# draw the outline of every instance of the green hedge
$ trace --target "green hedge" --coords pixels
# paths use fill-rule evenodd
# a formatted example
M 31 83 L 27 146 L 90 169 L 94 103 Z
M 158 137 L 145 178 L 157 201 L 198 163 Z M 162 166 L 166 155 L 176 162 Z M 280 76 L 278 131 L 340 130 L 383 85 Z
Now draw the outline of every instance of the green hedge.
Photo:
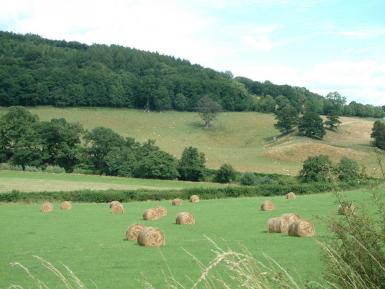
M 39 202 L 44 200 L 57 201 L 67 200 L 77 202 L 94 202 L 98 203 L 109 202 L 113 200 L 118 200 L 122 202 L 157 200 L 167 200 L 177 198 L 187 199 L 194 194 L 200 195 L 201 199 L 232 198 L 241 197 L 270 196 L 283 195 L 291 191 L 297 194 L 309 194 L 337 190 L 344 190 L 366 186 L 379 184 L 381 180 L 369 180 L 359 183 L 331 183 L 281 184 L 268 184 L 256 186 L 230 186 L 223 188 L 198 188 L 170 191 L 129 190 L 118 190 L 98 191 L 88 190 L 72 191 L 50 192 L 34 192 L 30 193 L 26 192 L 13 191 L 8 193 L 0 193 L 0 202 Z

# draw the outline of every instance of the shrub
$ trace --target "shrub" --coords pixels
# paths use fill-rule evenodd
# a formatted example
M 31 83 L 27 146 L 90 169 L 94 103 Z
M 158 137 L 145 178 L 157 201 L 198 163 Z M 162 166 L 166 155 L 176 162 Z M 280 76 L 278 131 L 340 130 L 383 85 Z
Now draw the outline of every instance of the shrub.
M 365 173 L 363 172 L 361 168 L 357 162 L 346 157 L 342 157 L 340 161 L 337 168 L 338 172 L 338 178 L 342 181 L 353 181 L 358 180 L 363 178 Z
M 223 164 L 220 168 L 216 173 L 214 179 L 216 182 L 221 183 L 230 183 L 230 182 L 235 180 L 236 176 L 236 173 L 232 166 L 229 164 Z
M 377 120 L 373 125 L 371 137 L 374 138 L 373 145 L 381 149 L 385 150 L 385 122 L 383 121 Z
M 45 168 L 45 172 L 52 173 L 65 173 L 65 169 L 59 166 L 52 166 L 50 165 Z
M 307 182 L 330 182 L 333 178 L 333 166 L 328 156 L 324 155 L 317 155 L 319 156 L 310 157 L 304 162 L 302 170 L 300 172 L 300 177 L 302 181 Z
M 34 166 L 27 166 L 29 165 L 25 166 L 24 170 L 30 172 L 41 172 L 42 170 L 41 168 Z
M 240 184 L 243 185 L 252 186 L 250 185 L 255 185 L 257 181 L 257 178 L 255 174 L 251 172 L 247 172 L 243 174 L 240 179 Z

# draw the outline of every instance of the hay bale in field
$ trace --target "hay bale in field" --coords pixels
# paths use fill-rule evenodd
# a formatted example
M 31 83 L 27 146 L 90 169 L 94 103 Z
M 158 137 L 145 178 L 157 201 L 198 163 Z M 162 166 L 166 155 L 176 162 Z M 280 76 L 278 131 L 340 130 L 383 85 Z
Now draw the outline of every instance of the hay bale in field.
M 109 203 L 109 207 L 112 208 L 112 206 L 116 205 L 120 205 L 122 204 L 118 201 L 112 201 Z
M 167 209 L 163 207 L 160 206 L 160 207 L 155 208 L 156 211 L 159 216 L 160 217 L 167 216 Z
M 157 247 L 164 246 L 165 244 L 165 238 L 163 232 L 158 228 L 148 227 L 144 227 L 139 233 L 137 240 L 138 244 L 142 246 L 151 247 Z
M 129 226 L 126 232 L 126 236 L 127 240 L 137 240 L 139 233 L 143 230 L 144 226 L 140 224 L 134 224 L 130 226 Z
M 143 219 L 146 220 L 156 220 L 160 218 L 160 216 L 157 211 L 157 210 L 153 208 L 149 208 L 148 210 L 147 208 L 143 214 Z
M 115 204 L 111 206 L 111 212 L 114 214 L 123 214 L 124 212 L 124 208 L 122 204 L 120 203 L 115 203 Z
M 197 195 L 194 195 L 190 196 L 190 202 L 194 203 L 198 203 L 200 200 L 199 196 Z
M 176 218 L 176 224 L 195 224 L 195 219 L 193 215 L 191 213 L 187 212 L 182 212 L 178 214 Z
M 306 237 L 310 237 L 314 236 L 315 232 L 315 229 L 313 224 L 306 220 L 297 220 L 299 221 L 292 222 L 289 226 L 288 230 L 288 234 L 289 236 Z
M 44 213 L 48 213 L 53 211 L 54 208 L 52 203 L 50 202 L 44 202 L 41 207 L 41 211 Z
M 273 202 L 269 201 L 266 201 L 262 203 L 261 208 L 262 211 L 270 211 L 275 209 L 275 206 Z
M 182 200 L 178 198 L 177 198 L 173 200 L 172 203 L 173 206 L 178 206 L 182 205 Z
M 268 232 L 271 233 L 280 233 L 281 231 L 281 218 L 279 217 L 269 218 L 267 225 L 268 227 Z
M 63 210 L 68 210 L 72 209 L 72 203 L 68 201 L 63 201 L 60 206 L 60 209 Z
M 341 215 L 355 214 L 357 210 L 357 208 L 355 204 L 351 202 L 341 202 L 343 203 L 339 204 L 337 210 L 338 210 L 338 214 Z
M 291 200 L 296 199 L 296 194 L 292 192 L 290 192 L 286 194 L 286 199 Z
M 283 233 L 287 233 L 289 228 L 290 224 L 296 221 L 300 220 L 300 218 L 298 214 L 290 213 L 285 213 L 287 214 L 283 214 L 280 218 L 281 218 L 280 227 L 280 232 Z

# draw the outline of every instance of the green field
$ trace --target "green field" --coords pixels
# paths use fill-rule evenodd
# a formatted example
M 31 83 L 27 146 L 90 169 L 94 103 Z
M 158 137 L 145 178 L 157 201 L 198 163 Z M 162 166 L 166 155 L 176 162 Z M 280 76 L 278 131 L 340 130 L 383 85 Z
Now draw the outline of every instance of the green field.
M 328 154 L 333 160 L 338 161 L 340 157 L 346 155 L 366 165 L 370 174 L 376 174 L 378 167 L 370 142 L 370 136 L 373 120 L 360 118 L 341 118 L 342 125 L 337 133 L 328 131 L 324 141 L 318 141 L 292 135 L 273 142 L 272 138 L 278 135 L 278 131 L 274 127 L 275 120 L 273 115 L 251 112 L 227 112 L 221 113 L 211 129 L 203 129 L 198 113 L 170 111 L 166 112 L 145 112 L 138 110 L 103 108 L 69 108 L 35 107 L 29 109 L 43 120 L 62 117 L 71 122 L 79 122 L 89 129 L 99 126 L 109 127 L 124 136 L 131 136 L 142 142 L 148 139 L 155 139 L 157 144 L 164 150 L 179 158 L 185 146 L 195 146 L 206 154 L 208 167 L 217 168 L 224 163 L 231 163 L 237 170 L 271 173 L 290 174 L 295 175 L 301 167 L 302 163 L 308 156 L 321 153 Z M 4 113 L 7 109 L 1 108 L 0 114 Z
M 140 189 L 161 190 L 175 190 L 187 188 L 208 187 L 218 187 L 225 186 L 217 183 L 197 182 L 146 179 L 117 177 L 90 175 L 64 174 L 66 173 L 59 174 L 40 172 L 29 172 L 0 170 L 0 192 L 8 192 L 15 190 L 27 192 L 51 191 L 74 191 L 87 189 L 94 190 L 103 190 L 114 189 L 119 190 L 123 189 L 132 190 Z
M 51 288 L 60 289 L 55 283 L 56 280 L 52 273 L 41 267 L 32 255 L 41 256 L 61 268 L 61 264 L 66 264 L 85 282 L 93 289 L 89 280 L 93 280 L 100 289 L 112 289 L 143 288 L 142 283 L 146 279 L 158 288 L 164 288 L 164 272 L 167 276 L 167 265 L 171 268 L 177 279 L 187 285 L 190 277 L 193 281 L 199 276 L 200 270 L 191 257 L 184 252 L 183 247 L 206 264 L 213 256 L 212 247 L 205 238 L 205 235 L 217 241 L 225 247 L 229 246 L 236 250 L 245 247 L 256 257 L 260 258 L 264 252 L 289 270 L 294 277 L 304 280 L 315 280 L 321 277 L 320 249 L 313 238 L 297 238 L 279 234 L 266 234 L 266 223 L 268 218 L 289 212 L 296 212 L 316 225 L 317 239 L 324 240 L 328 236 L 325 223 L 320 217 L 336 215 L 336 198 L 330 193 L 300 196 L 295 200 L 288 201 L 282 197 L 271 198 L 276 204 L 277 209 L 271 212 L 261 212 L 258 207 L 265 198 L 249 198 L 208 200 L 195 204 L 185 202 L 181 207 L 172 207 L 168 201 L 134 202 L 124 204 L 126 212 L 122 215 L 112 215 L 107 204 L 97 204 L 75 203 L 72 211 L 60 211 L 56 203 L 54 212 L 45 215 L 39 211 L 39 204 L 24 204 L 20 203 L 0 204 L 0 226 L 1 230 L 0 247 L 0 288 L 6 288 L 10 283 L 22 284 L 26 289 L 31 282 L 22 270 L 10 267 L 9 262 L 18 261 L 30 268 L 33 274 L 46 281 Z M 135 222 L 162 228 L 166 237 L 166 246 L 160 249 L 140 247 L 134 242 L 124 241 L 124 234 L 127 227 Z M 168 216 L 156 221 L 143 221 L 141 217 L 144 209 L 163 204 L 168 210 Z M 175 225 L 175 215 L 181 211 L 190 211 L 196 216 L 196 225 L 188 226 Z M 369 191 L 352 191 L 344 194 L 356 202 L 366 204 L 370 196 Z

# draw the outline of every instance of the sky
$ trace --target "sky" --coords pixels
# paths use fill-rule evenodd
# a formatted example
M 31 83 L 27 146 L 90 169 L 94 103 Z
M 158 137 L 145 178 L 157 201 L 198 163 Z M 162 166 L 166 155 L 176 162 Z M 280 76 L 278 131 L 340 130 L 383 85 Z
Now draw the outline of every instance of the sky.
M 337 91 L 347 98 L 348 102 L 355 101 L 377 105 L 385 105 L 385 0 L 99 0 L 1 0 L 0 19 L 0 30 L 21 33 L 31 33 L 52 39 L 61 39 L 86 43 L 116 44 L 178 57 L 220 71 L 231 71 L 234 76 L 243 76 L 255 80 L 306 87 L 312 91 L 325 95 L 332 91 Z

